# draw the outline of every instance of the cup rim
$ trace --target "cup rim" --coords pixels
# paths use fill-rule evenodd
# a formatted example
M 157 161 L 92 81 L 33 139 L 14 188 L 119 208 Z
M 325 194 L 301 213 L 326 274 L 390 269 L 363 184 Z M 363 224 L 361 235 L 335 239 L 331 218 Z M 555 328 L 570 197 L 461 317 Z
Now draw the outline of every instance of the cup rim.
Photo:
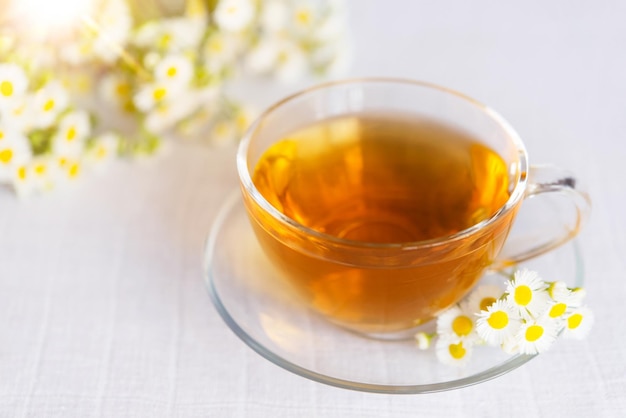
M 433 83 L 405 78 L 383 77 L 364 77 L 360 78 L 350 78 L 319 83 L 291 94 L 276 102 L 261 113 L 245 132 L 238 146 L 236 157 L 236 164 L 240 182 L 244 190 L 260 208 L 279 221 L 318 240 L 342 246 L 357 247 L 369 249 L 412 249 L 432 247 L 464 239 L 485 229 L 510 212 L 524 196 L 528 180 L 528 156 L 527 151 L 519 135 L 508 122 L 497 112 L 490 107 L 465 94 L 449 88 Z M 276 110 L 296 99 L 315 92 L 337 86 L 355 84 L 374 84 L 383 83 L 417 86 L 439 91 L 463 100 L 478 108 L 497 123 L 504 131 L 517 150 L 518 159 L 518 175 L 517 182 L 507 201 L 490 217 L 456 233 L 426 240 L 391 243 L 380 243 L 351 240 L 320 232 L 298 222 L 282 213 L 266 200 L 253 183 L 248 167 L 247 156 L 251 140 L 265 119 Z

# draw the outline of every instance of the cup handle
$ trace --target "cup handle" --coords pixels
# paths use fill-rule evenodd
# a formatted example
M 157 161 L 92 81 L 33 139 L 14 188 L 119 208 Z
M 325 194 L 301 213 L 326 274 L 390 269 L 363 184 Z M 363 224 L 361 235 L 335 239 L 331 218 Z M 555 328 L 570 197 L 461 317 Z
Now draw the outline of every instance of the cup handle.
M 588 219 L 591 209 L 591 201 L 589 195 L 580 185 L 578 180 L 572 173 L 552 165 L 531 165 L 529 172 L 529 178 L 524 200 L 517 215 L 515 222 L 503 249 L 491 268 L 500 269 L 536 257 L 554 249 L 575 237 Z

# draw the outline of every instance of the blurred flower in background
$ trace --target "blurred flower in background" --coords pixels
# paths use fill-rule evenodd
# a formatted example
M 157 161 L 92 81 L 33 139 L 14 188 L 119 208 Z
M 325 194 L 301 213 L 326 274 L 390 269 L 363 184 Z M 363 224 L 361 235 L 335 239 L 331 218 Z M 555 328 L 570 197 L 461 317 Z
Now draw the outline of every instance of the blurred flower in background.
M 336 0 L 147 0 L 0 0 L 0 141 L 0 185 L 9 185 L 21 196 L 53 189 L 74 181 L 113 158 L 154 154 L 166 137 L 196 137 L 216 145 L 230 143 L 238 139 L 255 115 L 252 104 L 230 96 L 228 87 L 243 79 L 262 79 L 266 82 L 290 82 L 312 76 L 333 76 L 345 70 L 349 61 L 344 5 Z

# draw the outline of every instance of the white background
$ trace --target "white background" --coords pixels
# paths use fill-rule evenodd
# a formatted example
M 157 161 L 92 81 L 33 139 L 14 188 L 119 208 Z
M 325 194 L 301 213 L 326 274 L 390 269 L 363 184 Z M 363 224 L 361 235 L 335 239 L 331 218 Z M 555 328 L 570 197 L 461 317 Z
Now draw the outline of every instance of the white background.
M 24 202 L 17 201 L 8 191 L 0 190 L 0 416 L 5 417 L 414 417 L 418 416 L 465 417 L 619 417 L 626 408 L 626 281 L 626 177 L 623 172 L 626 156 L 626 1 L 444 1 L 349 1 L 354 48 L 352 75 L 400 76 L 430 81 L 457 89 L 491 105 L 514 125 L 527 145 L 532 163 L 551 162 L 574 170 L 592 192 L 594 212 L 580 239 L 586 263 L 588 302 L 596 314 L 596 324 L 587 341 L 562 343 L 510 374 L 476 386 L 439 394 L 394 396 L 352 392 L 315 383 L 278 368 L 249 349 L 225 326 L 210 302 L 202 278 L 202 251 L 206 235 L 223 199 L 237 186 L 233 148 L 213 149 L 191 144 L 176 144 L 167 156 L 146 164 L 118 164 L 104 176 L 91 180 L 78 189 Z M 268 103 L 278 98 L 278 90 L 262 97 Z

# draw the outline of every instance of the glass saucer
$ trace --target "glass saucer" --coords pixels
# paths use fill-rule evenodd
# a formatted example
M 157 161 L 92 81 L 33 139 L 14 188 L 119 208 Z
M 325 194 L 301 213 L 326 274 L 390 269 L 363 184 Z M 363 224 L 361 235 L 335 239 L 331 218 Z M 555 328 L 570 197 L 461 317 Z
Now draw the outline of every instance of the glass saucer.
M 205 260 L 205 278 L 211 298 L 222 318 L 235 334 L 256 352 L 282 368 L 312 380 L 338 387 L 361 391 L 383 393 L 424 393 L 448 390 L 476 384 L 502 375 L 526 363 L 534 357 L 529 355 L 508 355 L 496 348 L 476 347 L 468 364 L 462 368 L 442 364 L 437 360 L 433 347 L 423 351 L 418 349 L 414 340 L 388 341 L 371 339 L 339 328 L 299 303 L 296 294 L 281 281 L 279 272 L 273 268 L 257 242 L 251 227 L 238 190 L 225 203 L 217 217 L 207 242 Z M 563 280 L 571 286 L 581 286 L 583 277 L 582 259 L 577 244 L 573 241 L 545 255 L 526 262 L 521 265 L 536 270 L 548 280 Z M 484 276 L 482 282 L 504 283 L 505 278 L 500 274 L 492 273 Z

